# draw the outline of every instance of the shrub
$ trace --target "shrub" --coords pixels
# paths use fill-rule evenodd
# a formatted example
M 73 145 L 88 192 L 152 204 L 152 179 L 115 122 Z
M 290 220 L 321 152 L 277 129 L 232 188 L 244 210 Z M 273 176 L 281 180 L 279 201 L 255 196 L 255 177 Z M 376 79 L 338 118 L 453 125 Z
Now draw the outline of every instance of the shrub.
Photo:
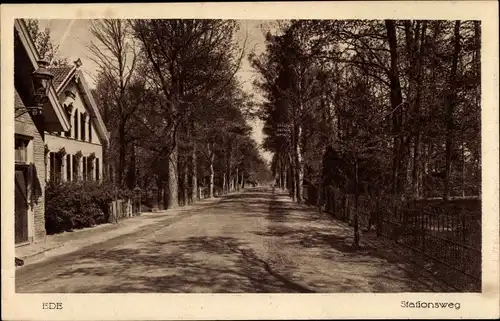
M 63 182 L 61 183 L 49 183 L 46 187 L 45 224 L 47 233 L 51 234 L 94 226 L 94 225 L 108 222 L 109 216 L 109 204 L 115 197 L 126 199 L 132 194 L 127 191 L 116 189 L 109 183 L 85 182 Z

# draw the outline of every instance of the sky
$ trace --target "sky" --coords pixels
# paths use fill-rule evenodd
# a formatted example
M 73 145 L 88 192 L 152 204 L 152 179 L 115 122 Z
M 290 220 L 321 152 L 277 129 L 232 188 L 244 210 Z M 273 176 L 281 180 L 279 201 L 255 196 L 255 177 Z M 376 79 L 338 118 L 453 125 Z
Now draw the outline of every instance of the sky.
M 91 53 L 89 52 L 88 48 L 93 38 L 89 30 L 89 20 L 79 19 L 68 20 L 60 19 L 54 19 L 52 20 L 40 20 L 39 23 L 41 29 L 49 26 L 51 38 L 54 44 L 59 46 L 59 50 L 58 55 L 69 59 L 69 61 L 74 61 L 80 58 L 83 64 L 81 68 L 90 87 L 95 88 L 94 78 L 96 75 L 97 66 L 90 58 Z M 261 24 L 265 24 L 265 21 L 255 20 L 240 20 L 240 29 L 236 35 L 241 47 L 246 39 L 246 51 L 254 50 L 257 54 L 262 52 L 265 48 L 265 39 L 261 29 Z M 238 74 L 245 90 L 259 97 L 258 93 L 254 91 L 252 84 L 255 75 L 246 56 L 244 57 L 241 68 Z M 248 122 L 252 128 L 252 136 L 260 146 L 263 138 L 262 130 L 263 124 L 261 120 L 252 120 Z M 263 158 L 270 162 L 272 154 L 261 149 L 260 151 Z

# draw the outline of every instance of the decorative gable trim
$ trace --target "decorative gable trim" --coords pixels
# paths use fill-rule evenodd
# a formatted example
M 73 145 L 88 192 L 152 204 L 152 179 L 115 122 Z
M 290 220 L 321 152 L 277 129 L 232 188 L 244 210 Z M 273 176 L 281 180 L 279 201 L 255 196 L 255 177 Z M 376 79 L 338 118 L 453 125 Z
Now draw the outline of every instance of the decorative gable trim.
M 59 94 L 63 92 L 73 79 L 81 96 L 86 109 L 86 115 L 90 115 L 90 119 L 94 126 L 103 144 L 107 144 L 109 141 L 109 134 L 107 130 L 100 114 L 99 110 L 88 85 L 83 76 L 82 71 L 76 68 L 78 65 L 78 59 L 75 63 L 75 66 L 68 74 L 71 77 L 65 79 L 58 88 L 58 92 Z

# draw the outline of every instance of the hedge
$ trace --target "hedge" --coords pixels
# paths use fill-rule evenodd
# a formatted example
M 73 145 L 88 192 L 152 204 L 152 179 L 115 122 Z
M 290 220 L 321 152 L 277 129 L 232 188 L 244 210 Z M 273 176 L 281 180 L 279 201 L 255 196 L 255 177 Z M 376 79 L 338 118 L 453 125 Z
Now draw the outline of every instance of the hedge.
M 108 205 L 115 197 L 124 199 L 128 198 L 132 195 L 130 191 L 114 189 L 116 188 L 109 183 L 87 182 L 62 182 L 60 183 L 50 183 L 46 186 L 45 201 L 45 226 L 48 234 L 52 234 L 84 228 L 108 222 L 109 214 Z

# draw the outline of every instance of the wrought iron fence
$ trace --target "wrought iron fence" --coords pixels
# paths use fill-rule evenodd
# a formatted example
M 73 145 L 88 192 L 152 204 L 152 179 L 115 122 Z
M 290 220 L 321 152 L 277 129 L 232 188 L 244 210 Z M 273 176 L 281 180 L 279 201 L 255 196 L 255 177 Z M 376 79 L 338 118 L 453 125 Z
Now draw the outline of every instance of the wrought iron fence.
M 378 230 L 380 234 L 402 245 L 419 253 L 423 257 L 420 261 L 424 262 L 431 258 L 432 263 L 427 263 L 427 268 L 434 270 L 437 275 L 448 283 L 461 290 L 470 291 L 481 291 L 481 213 L 480 200 L 473 206 L 461 204 L 457 202 L 444 202 L 436 204 L 428 204 L 423 201 L 418 202 L 414 201 L 399 205 L 383 202 L 378 212 Z
M 358 198 L 358 218 L 361 229 L 366 231 L 375 228 L 378 235 L 383 236 L 406 248 L 411 249 L 412 253 L 409 258 L 426 269 L 430 270 L 438 277 L 450 285 L 461 291 L 481 291 L 481 203 L 480 198 L 465 200 L 440 201 L 430 200 L 414 200 L 406 201 L 385 197 L 376 199 L 362 196 Z M 326 187 L 323 192 L 322 208 L 337 219 L 352 224 L 355 210 L 354 195 L 346 194 L 340 190 L 332 187 Z M 317 206 L 317 188 L 310 185 L 304 187 L 304 199 L 307 204 Z

